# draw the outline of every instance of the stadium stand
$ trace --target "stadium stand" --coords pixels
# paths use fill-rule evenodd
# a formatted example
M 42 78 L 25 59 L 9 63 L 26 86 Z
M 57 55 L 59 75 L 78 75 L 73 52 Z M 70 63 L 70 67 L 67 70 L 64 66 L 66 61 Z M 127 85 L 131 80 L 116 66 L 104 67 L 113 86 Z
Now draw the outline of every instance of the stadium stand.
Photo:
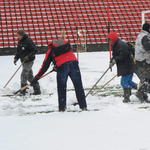
M 61 30 L 65 30 L 66 37 L 71 44 L 75 44 L 77 37 L 76 30 L 76 26 L 78 26 L 78 29 L 85 29 L 86 31 L 87 44 L 107 43 L 107 39 L 106 38 L 108 34 L 107 26 L 108 22 L 107 15 L 107 5 L 109 1 L 110 21 L 110 31 L 116 31 L 120 37 L 128 41 L 135 41 L 137 36 L 141 30 L 141 12 L 143 11 L 150 10 L 150 0 L 108 0 L 108 2 L 104 0 L 1 0 L 0 3 L 0 48 L 9 47 L 16 47 L 18 40 L 16 35 L 17 29 L 24 29 L 26 33 L 30 36 L 37 46 L 47 46 L 48 42 L 57 38 L 61 36 Z M 76 20 L 76 14 L 78 14 L 78 23 Z M 150 14 L 146 19 L 150 20 Z

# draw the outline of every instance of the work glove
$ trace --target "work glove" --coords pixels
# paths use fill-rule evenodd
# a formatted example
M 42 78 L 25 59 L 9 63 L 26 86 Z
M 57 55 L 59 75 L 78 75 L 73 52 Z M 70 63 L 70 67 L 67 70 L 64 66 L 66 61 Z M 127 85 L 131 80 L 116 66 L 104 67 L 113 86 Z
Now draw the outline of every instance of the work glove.
M 57 67 L 54 66 L 53 68 L 54 69 L 52 70 L 57 72 Z
M 37 81 L 40 79 L 35 76 L 33 80 L 31 81 L 30 86 L 32 86 L 37 83 Z
M 29 56 L 28 55 L 24 57 L 23 60 L 24 62 L 25 60 L 25 62 L 29 60 Z
M 15 57 L 14 62 L 15 66 L 17 61 L 18 61 Z
M 114 58 L 112 61 L 112 62 L 109 63 L 109 68 L 112 68 L 116 62 Z

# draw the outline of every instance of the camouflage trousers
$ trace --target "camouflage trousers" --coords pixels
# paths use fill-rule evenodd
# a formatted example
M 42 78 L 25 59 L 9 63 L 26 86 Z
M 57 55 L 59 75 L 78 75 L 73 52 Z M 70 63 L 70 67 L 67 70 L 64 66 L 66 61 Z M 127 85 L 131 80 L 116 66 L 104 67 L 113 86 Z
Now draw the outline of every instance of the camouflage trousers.
M 140 80 L 141 78 L 140 83 L 138 91 L 144 93 L 144 92 L 149 93 L 150 93 L 150 64 L 144 64 L 146 65 L 140 66 L 138 67 L 140 75 Z
M 22 68 L 21 79 L 21 84 L 23 85 L 27 85 L 27 81 L 31 82 L 32 81 L 34 77 L 33 76 L 32 65 L 33 67 L 33 61 L 28 62 L 24 63 L 22 67 L 23 69 Z
M 140 66 L 138 67 L 141 81 L 142 84 L 145 80 L 146 79 L 150 81 L 150 64 L 146 64 L 142 66 Z

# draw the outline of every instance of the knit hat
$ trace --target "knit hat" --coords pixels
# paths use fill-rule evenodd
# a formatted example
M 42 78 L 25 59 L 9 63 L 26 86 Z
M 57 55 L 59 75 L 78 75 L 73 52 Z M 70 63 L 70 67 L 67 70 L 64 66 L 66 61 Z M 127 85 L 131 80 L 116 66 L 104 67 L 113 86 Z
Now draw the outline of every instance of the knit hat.
M 117 34 L 115 32 L 111 32 L 108 36 L 108 39 L 112 39 L 111 40 L 115 46 L 116 41 L 117 43 L 118 38 Z
M 150 24 L 148 23 L 144 23 L 142 27 L 142 30 L 144 30 L 148 32 L 150 32 L 149 30 L 150 28 Z
M 21 29 L 17 31 L 17 34 L 23 36 L 25 35 L 25 31 L 22 29 Z

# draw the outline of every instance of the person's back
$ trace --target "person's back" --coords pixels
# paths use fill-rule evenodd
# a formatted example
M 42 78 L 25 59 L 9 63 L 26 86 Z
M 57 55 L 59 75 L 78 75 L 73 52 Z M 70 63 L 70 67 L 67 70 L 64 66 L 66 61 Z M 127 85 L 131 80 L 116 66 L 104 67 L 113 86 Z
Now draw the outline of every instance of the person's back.
M 61 38 L 59 40 L 53 41 L 48 44 L 48 50 L 47 52 L 41 68 L 35 77 L 32 81 L 31 84 L 35 84 L 42 76 L 47 70 L 52 62 L 54 62 L 57 72 L 57 83 L 58 97 L 59 107 L 59 111 L 62 112 L 66 110 L 66 102 L 67 96 L 66 98 L 67 86 L 67 82 L 68 76 L 70 77 L 72 81 L 75 88 L 76 95 L 79 105 L 79 107 L 83 110 L 87 110 L 87 106 L 86 102 L 85 95 L 83 87 L 82 82 L 80 71 L 78 64 L 78 61 L 73 52 L 70 46 L 71 45 Z
M 57 68 L 58 67 L 67 62 L 72 61 L 78 61 L 73 52 L 71 48 L 69 43 L 63 39 L 61 38 L 59 38 L 59 39 L 52 42 L 50 42 L 48 46 L 49 46 L 52 52 L 52 54 L 54 58 Z

